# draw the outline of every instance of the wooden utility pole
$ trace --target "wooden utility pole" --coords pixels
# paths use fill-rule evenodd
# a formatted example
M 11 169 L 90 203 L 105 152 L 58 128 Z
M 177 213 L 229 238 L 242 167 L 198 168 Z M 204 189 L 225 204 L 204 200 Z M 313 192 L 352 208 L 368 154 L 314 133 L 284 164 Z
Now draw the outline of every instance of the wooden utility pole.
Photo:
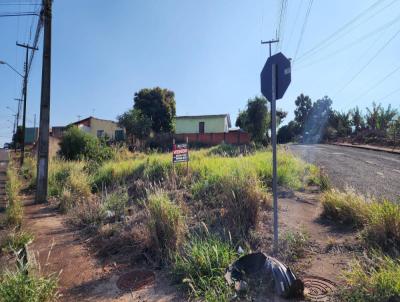
M 41 102 L 40 112 L 39 133 L 38 147 L 37 166 L 37 188 L 35 201 L 38 203 L 47 202 L 48 178 L 49 143 L 50 112 L 51 64 L 51 34 L 52 12 L 52 0 L 42 0 L 43 10 L 42 15 L 44 27 L 43 57 L 42 70 Z
M 28 72 L 29 74 L 28 66 L 28 62 L 29 50 L 39 50 L 35 47 L 27 45 L 29 44 L 24 44 L 16 43 L 16 45 L 22 47 L 26 49 L 26 55 L 24 71 L 25 71 L 24 75 L 23 84 L 23 111 L 22 132 L 22 143 L 21 148 L 20 163 L 22 167 L 24 161 L 25 141 L 25 137 L 26 117 L 26 110 L 27 94 L 27 90 Z

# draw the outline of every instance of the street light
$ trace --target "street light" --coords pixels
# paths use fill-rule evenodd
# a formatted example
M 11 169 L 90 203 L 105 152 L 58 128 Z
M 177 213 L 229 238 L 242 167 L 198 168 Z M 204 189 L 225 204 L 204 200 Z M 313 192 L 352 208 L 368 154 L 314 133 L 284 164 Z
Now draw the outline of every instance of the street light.
M 13 67 L 9 64 L 7 62 L 3 61 L 0 60 L 0 64 L 2 65 L 6 65 L 15 72 L 23 78 L 25 77 Z

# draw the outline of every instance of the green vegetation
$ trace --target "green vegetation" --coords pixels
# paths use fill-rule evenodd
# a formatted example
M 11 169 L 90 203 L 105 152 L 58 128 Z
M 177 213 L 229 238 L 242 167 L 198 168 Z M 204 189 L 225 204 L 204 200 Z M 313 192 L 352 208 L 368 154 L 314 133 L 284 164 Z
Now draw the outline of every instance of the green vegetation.
M 23 231 L 16 231 L 18 232 L 13 232 L 10 234 L 8 236 L 5 240 L 1 247 L 3 251 L 9 252 L 14 251 L 18 251 L 22 249 L 26 245 L 32 242 L 34 238 L 34 237 L 31 233 Z
M 184 244 L 182 252 L 175 254 L 172 266 L 172 271 L 176 280 L 182 284 L 195 298 L 202 298 L 206 301 L 229 301 L 232 296 L 232 290 L 224 279 L 225 269 L 238 257 L 233 247 L 227 242 L 222 241 L 216 237 L 207 234 L 205 238 L 196 235 L 192 235 L 189 241 Z
M 103 209 L 107 211 L 107 210 L 112 212 L 118 220 L 124 213 L 125 209 L 128 204 L 129 198 L 127 190 L 124 186 L 121 188 L 116 190 L 106 195 L 103 201 L 102 205 Z
M 15 271 L 6 270 L 0 277 L 0 302 L 51 302 L 56 300 L 58 296 L 57 288 L 58 278 L 53 275 L 46 277 L 40 276 L 32 272 L 27 274 L 28 268 L 24 266 L 23 268 L 19 268 Z
M 36 185 L 36 175 L 37 171 L 36 162 L 36 158 L 32 156 L 26 156 L 24 160 L 24 163 L 21 169 L 21 174 L 24 178 L 24 179 L 28 180 L 28 187 L 33 189 Z
M 395 255 L 400 252 L 400 205 L 387 201 L 368 200 L 362 196 L 357 194 L 353 191 L 349 191 L 342 192 L 333 189 L 322 194 L 323 216 L 340 223 L 354 226 L 359 228 L 363 228 L 362 233 L 363 237 L 367 243 L 375 247 L 380 247 L 385 251 Z
M 296 231 L 288 231 L 284 233 L 281 237 L 279 250 L 281 256 L 284 260 L 289 262 L 293 262 L 300 258 L 304 257 L 307 246 L 310 244 L 310 236 L 306 231 L 302 230 Z
M 10 162 L 7 172 L 7 180 L 5 190 L 6 190 L 7 200 L 8 204 L 6 210 L 6 222 L 8 225 L 19 226 L 21 225 L 23 216 L 23 209 L 20 198 L 19 194 L 21 187 L 21 181 L 18 174 L 16 170 Z
M 60 156 L 68 160 L 82 160 L 84 159 L 98 163 L 111 158 L 112 154 L 112 149 L 104 144 L 106 143 L 74 126 L 72 126 L 65 132 L 62 139 L 60 143 L 60 148 L 59 152 Z
M 350 270 L 346 272 L 344 276 L 347 287 L 339 293 L 339 297 L 340 301 L 351 302 L 383 302 L 398 301 L 400 294 L 400 262 L 387 256 L 376 253 L 374 253 L 370 259 L 359 260 L 352 263 Z
M 148 197 L 147 206 L 149 217 L 148 225 L 150 233 L 152 237 L 153 249 L 158 255 L 164 256 L 168 256 L 168 253 L 176 251 L 183 241 L 186 231 L 186 226 L 182 210 L 178 205 L 171 201 L 167 194 L 163 192 L 159 192 L 152 194 Z

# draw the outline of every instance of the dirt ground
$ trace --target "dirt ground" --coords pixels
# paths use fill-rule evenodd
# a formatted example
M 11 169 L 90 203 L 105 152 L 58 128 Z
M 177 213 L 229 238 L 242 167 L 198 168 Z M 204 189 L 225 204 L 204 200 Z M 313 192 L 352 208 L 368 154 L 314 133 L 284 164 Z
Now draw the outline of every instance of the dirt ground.
M 120 290 L 116 284 L 121 275 L 134 269 L 139 269 L 128 262 L 117 262 L 101 261 L 93 255 L 93 249 L 90 249 L 89 239 L 85 239 L 76 231 L 70 228 L 66 221 L 66 216 L 59 214 L 57 210 L 47 205 L 36 205 L 31 202 L 32 198 L 27 196 L 26 200 L 24 228 L 30 230 L 36 237 L 30 248 L 31 254 L 34 254 L 43 272 L 48 273 L 60 273 L 60 284 L 61 301 L 140 301 L 144 302 L 157 301 L 186 301 L 170 282 L 166 274 L 158 270 L 153 270 L 156 277 L 154 283 L 140 290 L 133 292 L 125 292 Z M 354 233 L 332 227 L 320 219 L 321 207 L 318 200 L 319 194 L 309 190 L 305 192 L 294 192 L 282 191 L 279 198 L 280 212 L 280 232 L 300 230 L 307 232 L 311 240 L 311 244 L 306 250 L 305 256 L 293 265 L 294 271 L 301 277 L 311 275 L 326 278 L 340 286 L 340 274 L 355 254 L 351 247 L 357 244 Z M 259 249 L 268 253 L 272 237 L 271 226 L 271 213 L 264 212 L 260 222 L 258 234 L 261 238 Z M 276 297 L 270 301 L 282 301 Z

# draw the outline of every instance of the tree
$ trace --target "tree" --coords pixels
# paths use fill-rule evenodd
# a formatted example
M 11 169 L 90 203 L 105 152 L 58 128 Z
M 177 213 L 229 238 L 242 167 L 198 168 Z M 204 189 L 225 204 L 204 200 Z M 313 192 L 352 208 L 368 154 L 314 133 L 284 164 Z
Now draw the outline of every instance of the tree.
M 381 109 L 381 105 L 379 104 L 378 106 L 374 101 L 372 104 L 372 109 L 366 108 L 367 112 L 366 117 L 366 122 L 369 129 L 374 130 L 378 129 L 378 123 L 379 113 Z
M 159 87 L 151 89 L 143 89 L 135 93 L 134 100 L 134 109 L 140 110 L 143 115 L 151 120 L 152 124 L 152 130 L 157 133 L 166 133 L 173 132 L 175 127 L 176 105 L 174 92 L 167 89 L 162 89 Z
M 146 116 L 138 109 L 131 109 L 117 117 L 119 126 L 125 128 L 128 137 L 132 138 L 135 137 L 141 140 L 145 139 L 150 135 L 152 128 L 152 122 L 150 118 Z
M 388 128 L 390 123 L 397 114 L 397 110 L 396 109 L 392 109 L 390 104 L 389 104 L 386 110 L 381 106 L 379 104 L 380 108 L 378 118 L 378 128 L 383 131 L 386 131 Z
M 240 112 L 235 124 L 250 133 L 252 140 L 260 143 L 265 142 L 267 135 L 267 131 L 270 120 L 269 112 L 267 105 L 267 100 L 263 97 L 256 96 L 255 98 L 249 99 L 245 111 Z
M 295 120 L 299 126 L 302 132 L 305 128 L 305 125 L 309 115 L 312 108 L 312 102 L 310 97 L 303 95 L 305 94 L 301 94 L 295 99 L 295 104 L 297 107 L 295 110 Z
M 84 159 L 99 163 L 100 162 L 112 158 L 112 152 L 111 148 L 106 145 L 104 141 L 102 141 L 88 133 L 87 133 L 75 126 L 72 126 L 67 129 L 62 138 L 60 142 L 60 147 L 59 154 L 64 158 L 68 160 L 80 160 Z
M 351 109 L 351 118 L 352 124 L 355 128 L 355 132 L 357 133 L 364 128 L 365 128 L 365 122 L 361 112 L 357 105 L 352 111 Z
M 300 133 L 300 129 L 298 124 L 294 121 L 290 121 L 288 124 L 283 126 L 279 128 L 277 136 L 278 143 L 282 144 L 294 141 L 295 137 Z
M 332 111 L 332 113 L 329 119 L 329 125 L 337 131 L 337 136 L 342 137 L 346 137 L 351 134 L 351 114 L 350 112 L 344 113 L 346 112 Z

